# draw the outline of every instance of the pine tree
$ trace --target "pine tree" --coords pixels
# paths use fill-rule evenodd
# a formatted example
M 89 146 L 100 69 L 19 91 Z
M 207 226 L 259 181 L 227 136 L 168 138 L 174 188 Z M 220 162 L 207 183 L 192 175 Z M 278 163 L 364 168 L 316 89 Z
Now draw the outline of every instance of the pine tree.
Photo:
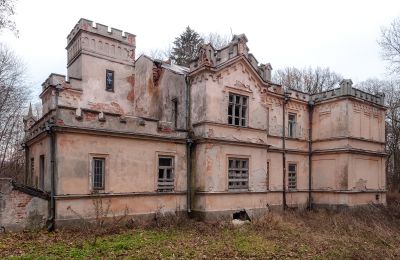
M 198 51 L 200 47 L 204 41 L 200 35 L 196 31 L 192 30 L 188 25 L 184 32 L 178 37 L 176 37 L 173 43 L 173 50 L 169 58 L 178 65 L 189 67 L 191 61 L 197 57 Z

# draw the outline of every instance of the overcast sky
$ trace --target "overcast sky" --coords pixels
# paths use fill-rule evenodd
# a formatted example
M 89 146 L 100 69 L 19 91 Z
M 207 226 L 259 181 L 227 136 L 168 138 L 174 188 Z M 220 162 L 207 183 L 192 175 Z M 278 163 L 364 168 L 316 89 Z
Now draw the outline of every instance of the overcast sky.
M 245 33 L 249 41 L 247 45 L 260 63 L 270 62 L 275 69 L 291 66 L 299 67 L 310 66 L 326 66 L 357 83 L 371 77 L 385 78 L 385 63 L 381 60 L 379 47 L 377 41 L 380 35 L 380 28 L 390 24 L 393 19 L 400 16 L 400 1 L 390 0 L 368 1 L 305 1 L 249 1 L 223 1 L 219 0 L 185 1 L 168 0 L 160 1 L 151 0 L 139 1 L 106 1 L 70 0 L 66 1 L 42 0 L 19 0 L 15 19 L 19 32 L 19 38 L 15 38 L 11 33 L 3 32 L 0 37 L 25 61 L 34 88 L 39 92 L 41 84 L 51 72 L 66 74 L 66 36 L 81 17 L 136 34 L 137 46 L 137 54 L 152 49 L 165 48 L 189 25 L 200 33 L 214 32 L 225 35 Z

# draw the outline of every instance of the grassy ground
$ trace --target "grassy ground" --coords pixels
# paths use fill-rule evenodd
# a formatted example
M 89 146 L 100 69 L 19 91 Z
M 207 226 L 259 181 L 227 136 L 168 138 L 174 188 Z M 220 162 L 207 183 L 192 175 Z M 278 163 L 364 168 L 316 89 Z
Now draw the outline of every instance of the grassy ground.
M 391 199 L 388 207 L 384 208 L 361 209 L 352 211 L 332 212 L 323 211 L 313 212 L 296 212 L 274 213 L 259 221 L 239 227 L 233 227 L 230 223 L 207 224 L 189 220 L 144 228 L 124 228 L 116 230 L 104 230 L 99 234 L 94 235 L 93 231 L 60 231 L 49 233 L 43 231 L 0 234 L 0 258 L 46 259 L 51 258 L 57 259 L 80 258 L 177 259 L 213 259 L 217 258 L 278 259 L 294 258 L 309 259 L 400 259 L 400 196 L 398 201 Z

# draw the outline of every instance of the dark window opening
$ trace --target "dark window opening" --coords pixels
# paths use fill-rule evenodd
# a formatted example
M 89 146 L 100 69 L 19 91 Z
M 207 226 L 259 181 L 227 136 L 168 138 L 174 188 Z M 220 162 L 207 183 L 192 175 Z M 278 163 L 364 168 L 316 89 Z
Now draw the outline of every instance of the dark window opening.
M 30 161 L 30 178 L 29 182 L 32 186 L 34 183 L 33 184 L 34 176 L 34 158 L 31 158 Z
M 296 189 L 297 187 L 297 165 L 295 164 L 289 164 L 288 169 L 288 189 L 291 190 Z
M 164 156 L 160 156 L 158 159 L 158 191 L 163 192 L 173 191 L 174 187 L 174 162 L 173 157 Z
M 238 95 L 230 93 L 229 95 L 228 114 L 228 124 L 238 126 L 246 126 L 247 124 L 247 113 L 248 101 L 248 97 L 240 95 Z
M 176 98 L 172 100 L 173 108 L 172 107 L 173 111 L 172 111 L 173 113 L 173 119 L 174 127 L 177 128 L 178 124 L 178 102 Z
M 93 158 L 93 189 L 96 190 L 100 190 L 104 189 L 105 169 L 105 158 Z
M 228 189 L 230 190 L 243 189 L 248 189 L 248 172 L 249 168 L 248 164 L 249 160 L 248 159 L 230 158 L 228 161 Z
M 270 173 L 270 163 L 268 160 L 267 163 L 266 168 L 267 166 L 266 173 L 266 187 L 268 191 L 269 189 Z
M 45 163 L 45 159 L 44 155 L 40 155 L 40 166 L 39 183 L 39 188 L 43 190 L 44 188 L 44 179 Z
M 114 71 L 108 70 L 106 70 L 106 90 L 109 91 L 114 91 Z

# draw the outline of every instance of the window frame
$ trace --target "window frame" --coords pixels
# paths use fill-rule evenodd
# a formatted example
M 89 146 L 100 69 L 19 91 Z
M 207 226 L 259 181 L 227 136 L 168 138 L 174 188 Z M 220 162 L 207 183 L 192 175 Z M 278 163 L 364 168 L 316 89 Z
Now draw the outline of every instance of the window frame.
M 91 176 L 92 181 L 91 186 L 92 190 L 96 191 L 101 190 L 105 190 L 105 186 L 106 168 L 106 159 L 105 157 L 97 156 L 93 156 L 91 163 L 92 163 L 91 168 L 92 166 L 92 178 Z M 101 183 L 102 181 L 101 186 L 95 186 L 96 180 L 95 182 L 96 175 L 95 162 L 98 161 L 96 160 L 104 162 L 102 164 L 102 172 L 101 174 L 102 176 Z
M 114 92 L 114 87 L 115 83 L 114 85 L 115 79 L 115 72 L 112 70 L 106 69 L 105 82 L 105 86 L 106 86 L 105 90 L 110 92 Z M 109 86 L 107 81 L 108 77 L 108 73 L 112 73 L 112 82 L 111 86 Z
M 290 138 L 295 138 L 296 136 L 296 131 L 297 119 L 297 115 L 298 114 L 289 112 L 288 115 L 288 132 L 287 136 Z M 294 117 L 294 120 L 290 120 L 291 115 L 292 116 Z
M 157 157 L 157 170 L 156 174 L 157 178 L 156 177 L 157 188 L 157 192 L 173 192 L 175 189 L 175 167 L 176 163 L 175 160 L 175 156 L 170 154 L 158 154 Z M 171 161 L 171 165 L 169 166 L 161 166 L 160 163 L 160 159 L 170 159 Z M 166 178 L 167 170 L 170 169 L 172 173 L 170 173 L 172 177 L 168 178 Z M 163 169 L 163 176 L 161 179 L 160 176 L 160 168 Z M 170 183 L 169 184 L 163 185 L 165 183 Z
M 248 157 L 228 156 L 227 161 L 227 183 L 228 191 L 248 191 L 249 189 L 249 182 L 250 162 L 250 158 Z M 243 175 L 243 171 L 247 172 L 245 177 L 241 176 L 241 178 L 236 178 L 238 179 L 232 178 L 232 172 L 235 171 L 240 171 L 240 175 Z M 239 168 L 235 167 L 231 167 L 231 165 L 233 166 L 234 164 L 237 165 L 236 161 L 239 161 L 241 166 Z M 236 186 L 232 184 L 230 184 L 234 182 L 236 183 L 243 182 L 241 183 L 246 182 L 246 184 L 245 185 L 241 184 Z M 243 164 L 244 160 L 246 162 L 247 168 L 243 168 Z M 232 160 L 232 164 L 231 163 Z
M 297 172 L 298 168 L 297 163 L 293 162 L 289 162 L 288 165 L 287 183 L 288 189 L 289 190 L 296 190 L 297 188 Z M 290 168 L 291 166 L 295 166 L 294 171 L 291 171 Z
M 228 125 L 230 125 L 240 127 L 247 127 L 249 122 L 249 96 L 244 95 L 233 92 L 229 92 L 228 95 L 228 104 L 227 119 Z M 239 110 L 239 114 L 237 117 L 235 112 L 237 106 L 239 107 L 238 112 Z M 235 103 L 237 98 L 239 98 L 239 103 Z M 243 108 L 245 108 L 245 115 L 243 115 Z M 238 124 L 235 123 L 236 117 L 238 120 Z M 245 104 L 243 104 L 243 98 L 245 98 Z M 233 100 L 232 102 L 231 100 L 231 96 Z M 230 111 L 231 109 L 231 113 L 230 115 Z M 244 125 L 243 123 L 244 120 Z
M 269 190 L 270 190 L 270 181 L 271 165 L 271 160 L 268 159 L 266 163 L 266 189 Z
M 44 190 L 44 186 L 45 186 L 44 182 L 45 172 L 45 156 L 43 153 L 39 158 L 39 189 Z

